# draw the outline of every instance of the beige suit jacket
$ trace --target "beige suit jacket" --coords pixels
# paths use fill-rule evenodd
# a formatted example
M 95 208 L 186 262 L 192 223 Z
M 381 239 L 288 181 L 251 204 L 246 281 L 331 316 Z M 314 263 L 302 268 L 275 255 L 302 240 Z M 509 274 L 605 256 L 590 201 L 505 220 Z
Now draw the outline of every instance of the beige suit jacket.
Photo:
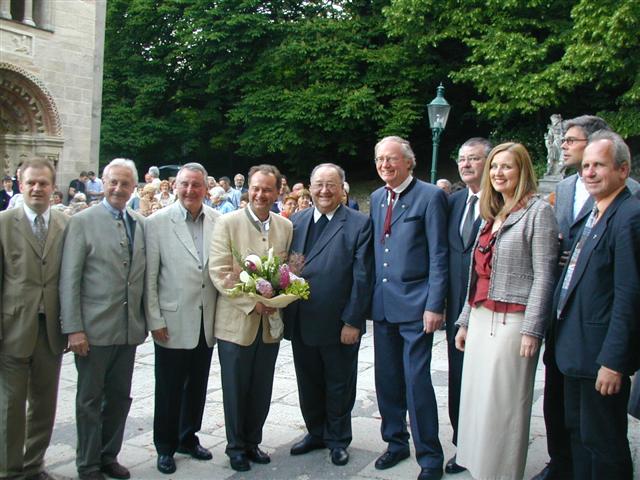
M 101 346 L 122 345 L 136 345 L 143 342 L 147 334 L 143 305 L 144 274 L 146 266 L 143 223 L 143 217 L 128 209 L 128 214 L 135 220 L 132 250 L 130 257 L 126 231 L 122 221 L 117 220 L 101 203 L 72 216 L 65 234 L 60 281 L 60 300 L 63 333 L 85 332 L 91 345 Z
M 0 319 L 0 353 L 21 358 L 32 356 L 38 335 L 38 308 L 42 300 L 45 312 L 47 335 L 51 351 L 55 354 L 61 353 L 67 342 L 60 329 L 60 315 L 58 287 L 64 229 L 69 219 L 62 213 L 52 210 L 44 250 L 38 243 L 24 209 L 20 207 L 0 213 L 0 286 L 1 290 Z
M 214 320 L 217 292 L 210 278 L 208 268 L 209 249 L 214 225 L 218 220 L 220 213 L 203 204 L 204 219 L 203 224 L 203 259 L 201 263 L 179 201 L 160 210 L 147 219 L 145 223 L 145 233 L 147 264 L 146 270 L 145 301 L 148 330 L 168 328 L 169 340 L 158 344 L 166 348 L 177 349 L 194 349 L 199 343 L 201 318 L 202 316 L 205 337 L 208 346 L 212 347 L 215 343 L 214 330 Z
M 270 214 L 270 228 L 266 236 L 262 234 L 258 225 L 254 223 L 247 210 L 243 209 L 223 215 L 215 224 L 209 259 L 209 271 L 214 284 L 219 291 L 214 332 L 217 338 L 243 346 L 249 346 L 255 339 L 262 320 L 262 335 L 264 343 L 276 343 L 281 339 L 270 336 L 267 316 L 262 317 L 254 311 L 256 301 L 247 297 L 231 297 L 226 293 L 225 278 L 234 268 L 232 248 L 244 257 L 250 254 L 267 255 L 269 248 L 273 247 L 273 254 L 286 258 L 292 238 L 293 227 L 289 220 L 272 212 Z M 235 263 L 236 271 L 239 266 Z

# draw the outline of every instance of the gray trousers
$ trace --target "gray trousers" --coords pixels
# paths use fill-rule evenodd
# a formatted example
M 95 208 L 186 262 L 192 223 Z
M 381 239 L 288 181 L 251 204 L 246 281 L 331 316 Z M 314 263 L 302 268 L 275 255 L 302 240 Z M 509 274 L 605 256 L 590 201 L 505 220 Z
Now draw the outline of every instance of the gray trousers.
M 221 369 L 221 373 L 227 442 L 226 453 L 231 456 L 245 451 L 260 444 L 262 440 L 262 431 L 270 406 L 275 366 L 279 347 L 279 343 L 263 343 L 262 338 L 262 328 L 260 328 L 254 342 L 246 347 L 218 339 L 218 350 Z
M 23 358 L 0 354 L 0 478 L 11 477 L 32 476 L 38 474 L 43 468 L 43 459 L 51 438 L 55 417 L 59 378 L 62 355 L 52 353 L 49 346 L 44 323 L 40 321 L 37 341 L 32 356 Z
M 78 383 L 76 399 L 77 444 L 76 461 L 78 472 L 83 474 L 99 470 L 101 466 L 115 462 L 122 446 L 125 424 L 131 404 L 130 394 L 136 347 L 128 345 L 102 346 L 91 345 L 88 355 L 84 357 L 76 355 L 75 360 L 78 376 Z

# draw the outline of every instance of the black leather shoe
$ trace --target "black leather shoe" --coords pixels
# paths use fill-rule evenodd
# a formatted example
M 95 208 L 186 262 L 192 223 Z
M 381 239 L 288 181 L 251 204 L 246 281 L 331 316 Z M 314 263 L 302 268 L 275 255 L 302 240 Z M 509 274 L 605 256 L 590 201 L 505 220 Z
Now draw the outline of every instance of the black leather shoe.
M 388 450 L 378 458 L 375 463 L 375 469 L 382 470 L 390 468 L 394 466 L 401 461 L 411 456 L 409 450 L 403 451 L 393 452 Z
M 246 450 L 246 455 L 248 459 L 255 463 L 262 464 L 267 464 L 271 461 L 270 457 L 267 453 L 263 451 L 257 446 L 256 446 Z
M 333 464 L 339 466 L 343 466 L 347 464 L 349 459 L 349 455 L 346 449 L 341 447 L 331 449 L 331 460 Z
M 466 468 L 456 463 L 456 455 L 454 455 L 447 463 L 445 467 L 445 472 L 448 474 L 453 474 L 462 473 L 460 472 L 466 471 Z
M 307 434 L 302 440 L 296 443 L 291 447 L 290 454 L 293 455 L 300 455 L 308 453 L 312 451 L 325 448 L 325 444 L 322 440 Z
M 175 461 L 173 457 L 169 455 L 159 455 L 157 459 L 157 470 L 164 474 L 173 474 L 176 470 L 176 466 Z
M 417 480 L 439 480 L 443 477 L 443 473 L 442 469 L 422 468 Z
M 120 464 L 116 461 L 106 465 L 101 466 L 100 471 L 109 477 L 122 480 L 130 479 L 130 473 L 128 469 Z
M 245 453 L 241 453 L 230 456 L 230 462 L 231 468 L 235 470 L 240 472 L 249 471 L 251 468 L 250 462 Z
M 542 469 L 543 470 L 530 480 L 573 480 L 572 468 L 565 465 L 559 465 L 558 463 L 550 462 Z
M 193 447 L 178 447 L 176 451 L 179 453 L 189 455 L 193 458 L 199 460 L 212 460 L 212 453 L 207 449 L 198 444 Z

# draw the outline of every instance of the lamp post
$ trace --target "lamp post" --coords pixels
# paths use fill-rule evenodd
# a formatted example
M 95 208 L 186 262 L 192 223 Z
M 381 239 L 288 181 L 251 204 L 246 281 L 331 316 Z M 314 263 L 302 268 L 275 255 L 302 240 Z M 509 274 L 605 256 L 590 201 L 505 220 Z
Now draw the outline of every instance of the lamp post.
M 445 99 L 444 96 L 444 88 L 442 82 L 437 88 L 437 96 L 427 105 L 430 126 L 432 133 L 433 144 L 432 153 L 431 182 L 432 184 L 436 184 L 436 176 L 439 144 L 441 135 L 445 128 L 451 108 L 451 107 Z

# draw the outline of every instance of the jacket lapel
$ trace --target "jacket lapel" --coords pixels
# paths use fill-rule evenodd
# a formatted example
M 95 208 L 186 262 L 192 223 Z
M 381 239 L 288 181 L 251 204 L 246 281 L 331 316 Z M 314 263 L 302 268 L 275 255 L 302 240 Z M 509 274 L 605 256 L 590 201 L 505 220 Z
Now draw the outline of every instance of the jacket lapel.
M 45 244 L 43 251 L 43 258 L 46 257 L 53 244 L 56 237 L 64 230 L 64 226 L 62 222 L 54 215 L 52 210 L 50 213 L 50 218 L 47 236 Z
M 174 205 L 171 217 L 174 224 L 173 230 L 183 247 L 199 262 L 199 257 L 195 249 L 195 247 L 184 218 L 177 202 Z
M 14 218 L 16 222 L 18 229 L 23 236 L 27 241 L 34 251 L 38 257 L 43 258 L 43 252 L 38 241 L 33 233 L 29 220 L 26 216 L 23 209 L 19 208 Z

